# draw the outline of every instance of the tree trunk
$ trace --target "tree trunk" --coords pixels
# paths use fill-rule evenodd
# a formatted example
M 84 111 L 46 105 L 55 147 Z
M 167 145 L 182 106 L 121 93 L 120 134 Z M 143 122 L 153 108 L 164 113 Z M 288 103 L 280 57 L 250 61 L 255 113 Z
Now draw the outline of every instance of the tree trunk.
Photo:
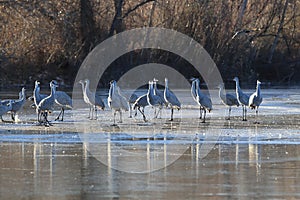
M 81 56 L 85 57 L 90 51 L 94 46 L 95 38 L 96 37 L 95 32 L 95 25 L 93 12 L 90 0 L 80 0 L 80 6 L 81 22 L 81 26 L 80 30 L 82 38 L 82 42 L 83 44 L 82 49 Z
M 285 4 L 283 10 L 280 22 L 277 32 L 277 33 L 272 44 L 268 60 L 268 63 L 271 63 L 272 61 L 273 56 L 278 42 L 279 36 L 283 28 L 285 16 L 288 4 L 288 0 L 285 0 Z
M 115 31 L 117 33 L 118 33 L 122 32 L 123 28 L 122 27 L 123 23 L 122 18 L 123 20 L 122 15 L 122 9 L 124 0 L 114 0 L 115 10 L 115 15 L 112 23 L 111 26 L 109 34 L 109 36 L 113 36 Z

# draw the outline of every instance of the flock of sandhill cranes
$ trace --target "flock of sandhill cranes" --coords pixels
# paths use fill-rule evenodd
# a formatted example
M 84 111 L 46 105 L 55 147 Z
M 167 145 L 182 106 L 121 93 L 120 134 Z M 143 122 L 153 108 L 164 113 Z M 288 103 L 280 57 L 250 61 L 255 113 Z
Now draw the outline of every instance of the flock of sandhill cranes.
M 111 81 L 107 101 L 109 107 L 113 112 L 113 125 L 116 125 L 116 113 L 119 112 L 120 116 L 119 124 L 122 122 L 122 111 L 126 111 L 130 110 L 130 118 L 131 116 L 131 109 L 135 110 L 135 115 L 137 115 L 137 110 L 141 113 L 145 122 L 147 121 L 144 111 L 145 106 L 150 106 L 155 109 L 154 116 L 156 119 L 164 106 L 171 109 L 170 121 L 173 121 L 173 113 L 174 109 L 179 110 L 181 109 L 181 104 L 177 97 L 168 87 L 168 79 L 165 77 L 165 87 L 163 92 L 157 88 L 157 80 L 149 81 L 149 87 L 147 93 L 138 97 L 135 93 L 128 97 L 127 98 L 118 86 L 116 81 Z M 52 112 L 56 103 L 61 109 L 60 113 L 55 120 L 59 120 L 63 121 L 64 111 L 67 108 L 72 108 L 72 98 L 63 91 L 57 91 L 58 84 L 54 79 L 50 83 L 51 92 L 49 95 L 41 94 L 40 89 L 39 82 L 35 80 L 35 85 L 32 98 L 34 102 L 31 107 L 35 107 L 37 115 L 37 122 L 41 125 L 50 126 L 51 124 L 48 118 L 48 114 Z M 226 94 L 225 92 L 223 83 L 218 86 L 219 90 L 219 96 L 224 104 L 229 107 L 229 114 L 227 119 L 230 120 L 231 107 L 241 105 L 243 109 L 243 121 L 247 120 L 246 115 L 248 106 L 252 109 L 256 109 L 256 119 L 254 123 L 257 123 L 258 109 L 262 101 L 260 86 L 261 82 L 257 81 L 256 91 L 250 96 L 244 93 L 241 89 L 239 84 L 239 80 L 236 76 L 233 80 L 236 82 L 236 94 Z M 96 93 L 90 91 L 90 81 L 87 79 L 78 81 L 82 88 L 84 102 L 90 106 L 89 119 L 97 119 L 97 109 L 104 110 L 105 104 L 101 97 Z M 200 80 L 196 78 L 191 79 L 191 94 L 196 103 L 200 106 L 200 118 L 204 124 L 205 123 L 206 113 L 212 111 L 212 102 L 210 97 L 202 92 L 200 88 Z M 26 100 L 25 89 L 24 87 L 19 94 L 19 99 L 11 100 L 13 99 L 2 100 L 0 104 L 0 118 L 3 122 L 2 116 L 6 113 L 11 113 L 12 120 L 15 121 L 15 115 L 23 106 Z

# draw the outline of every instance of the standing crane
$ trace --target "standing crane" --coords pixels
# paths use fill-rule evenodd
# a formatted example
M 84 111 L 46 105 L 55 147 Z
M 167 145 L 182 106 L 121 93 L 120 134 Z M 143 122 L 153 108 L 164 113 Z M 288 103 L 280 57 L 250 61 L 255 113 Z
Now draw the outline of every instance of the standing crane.
M 70 96 L 66 93 L 63 91 L 56 91 L 55 94 L 55 103 L 59 105 L 61 108 L 61 110 L 59 114 L 55 120 L 55 121 L 58 120 L 63 121 L 64 114 L 64 110 L 68 108 L 71 109 L 72 109 L 72 100 Z M 61 120 L 60 118 L 61 116 Z
M 251 109 L 255 109 L 256 115 L 256 119 L 254 123 L 258 124 L 259 122 L 257 121 L 258 113 L 258 109 L 263 100 L 260 89 L 261 82 L 258 79 L 257 82 L 256 91 L 250 96 L 249 101 L 249 106 Z
M 159 96 L 154 94 L 154 90 L 153 81 L 149 81 L 149 88 L 147 94 L 147 98 L 148 104 L 155 108 L 158 107 L 158 111 L 155 115 L 154 118 L 157 118 L 158 115 L 161 111 L 164 101 L 164 100 L 159 97 Z
M 181 104 L 177 97 L 176 96 L 173 92 L 169 90 L 168 84 L 168 80 L 169 79 L 165 78 L 165 82 L 164 97 L 165 102 L 166 102 L 171 109 L 171 114 L 170 121 L 173 121 L 173 110 L 175 109 L 180 110 L 181 108 Z
M 212 109 L 212 102 L 210 98 L 208 96 L 201 92 L 200 87 L 200 83 L 199 79 L 194 79 L 193 77 L 192 81 L 195 81 L 195 89 L 196 97 L 196 101 L 200 107 L 200 114 L 201 112 L 201 106 L 204 113 L 203 119 L 202 123 L 205 123 L 206 114 L 207 110 L 209 113 Z M 192 96 L 194 93 L 192 90 Z M 192 88 L 193 90 L 193 85 L 192 84 Z M 200 117 L 201 119 L 201 114 Z
M 147 99 L 147 94 L 145 94 L 141 96 L 137 98 L 137 99 L 134 103 L 132 107 L 133 107 L 134 110 L 138 109 L 141 114 L 142 114 L 143 118 L 143 119 L 146 123 L 147 120 L 144 112 L 144 108 L 149 105 Z M 136 117 L 137 112 L 135 115 Z M 142 111 L 141 109 L 142 107 Z
M 102 99 L 99 95 L 96 94 L 96 92 L 91 92 L 89 88 L 89 83 L 91 82 L 87 79 L 83 80 L 85 81 L 79 81 L 79 82 L 82 86 L 84 100 L 90 107 L 89 118 L 92 119 L 93 119 L 93 114 L 95 111 L 95 119 L 97 119 L 97 108 L 104 110 L 105 106 L 105 105 Z M 91 114 L 92 111 L 92 116 Z
M 43 94 L 40 93 L 40 85 L 39 87 L 40 82 L 36 80 L 35 82 L 35 86 L 33 92 L 33 98 L 35 106 L 36 107 L 38 106 L 41 100 L 47 97 L 47 95 Z
M 43 120 L 44 125 L 47 126 L 51 125 L 47 118 L 48 117 L 48 113 L 50 113 L 54 110 L 53 109 L 55 101 L 55 95 L 56 89 L 58 86 L 57 82 L 53 80 L 50 83 L 51 92 L 50 95 L 45 98 L 41 100 L 36 109 L 38 117 L 38 123 L 40 123 L 41 125 L 42 122 L 40 118 L 43 114 L 44 119 Z
M 231 108 L 231 107 L 237 105 L 235 106 L 239 106 L 239 103 L 236 97 L 232 94 L 226 94 L 224 88 L 224 83 L 222 83 L 218 86 L 219 90 L 219 96 L 221 99 L 223 104 L 229 107 L 229 114 L 227 119 L 230 120 Z
M 19 94 L 19 99 L 13 101 L 12 103 L 12 107 L 10 111 L 12 120 L 15 122 L 15 119 L 16 113 L 22 109 L 26 101 L 25 89 L 24 86 Z
M 233 79 L 236 83 L 236 93 L 237 99 L 240 105 L 241 103 L 243 110 L 243 117 L 242 121 L 247 121 L 246 117 L 247 111 L 246 105 L 247 107 L 249 104 L 249 96 L 242 91 L 239 84 L 239 80 L 238 77 L 236 77 Z
M 110 86 L 108 98 L 108 104 L 110 108 L 114 111 L 114 121 L 113 125 L 115 126 L 116 124 L 115 122 L 116 112 L 119 112 L 120 114 L 120 119 L 119 123 L 122 123 L 122 110 L 127 111 L 129 110 L 129 106 L 127 101 L 125 97 L 120 94 L 118 90 L 119 90 L 117 84 L 115 80 L 113 80 L 110 82 Z

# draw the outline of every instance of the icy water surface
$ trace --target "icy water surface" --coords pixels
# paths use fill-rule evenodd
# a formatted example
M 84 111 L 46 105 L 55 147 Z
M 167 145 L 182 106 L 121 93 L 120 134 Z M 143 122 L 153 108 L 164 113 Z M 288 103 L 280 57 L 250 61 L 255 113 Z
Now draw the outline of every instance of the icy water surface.
M 300 193 L 300 122 L 300 96 L 297 90 L 264 90 L 264 101 L 260 109 L 259 124 L 252 124 L 255 120 L 253 111 L 248 111 L 248 122 L 241 122 L 241 108 L 233 108 L 231 121 L 225 120 L 228 111 L 213 94 L 214 110 L 208 114 L 207 123 L 203 124 L 199 118 L 199 111 L 193 100 L 184 93 L 179 97 L 183 103 L 183 110 L 174 112 L 175 122 L 168 121 L 170 110 L 163 110 L 162 119 L 152 119 L 154 111 L 150 108 L 146 108 L 146 114 L 149 121 L 144 123 L 140 115 L 130 120 L 127 112 L 123 116 L 124 123 L 112 126 L 112 113 L 108 109 L 99 113 L 98 120 L 87 120 L 88 109 L 83 106 L 70 112 L 66 111 L 65 122 L 53 122 L 53 126 L 49 127 L 37 126 L 35 122 L 35 113 L 27 107 L 19 114 L 19 122 L 15 124 L 9 123 L 0 123 L 0 199 L 186 199 L 300 199 Z M 9 115 L 3 117 L 9 120 Z M 54 112 L 53 119 L 58 112 Z

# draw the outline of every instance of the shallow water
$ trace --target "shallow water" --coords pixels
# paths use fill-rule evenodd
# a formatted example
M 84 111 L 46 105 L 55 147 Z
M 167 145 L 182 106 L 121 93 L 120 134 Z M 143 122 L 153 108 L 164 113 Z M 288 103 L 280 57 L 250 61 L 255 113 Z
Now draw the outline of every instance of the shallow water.
M 197 198 L 206 199 L 210 198 L 219 199 L 300 199 L 300 183 L 299 179 L 300 171 L 300 96 L 298 90 L 264 90 L 264 100 L 260 109 L 259 124 L 252 124 L 255 120 L 253 111 L 248 111 L 248 122 L 241 122 L 241 108 L 233 108 L 231 121 L 225 120 L 228 111 L 220 102 L 216 94 L 212 94 L 214 106 L 214 110 L 208 114 L 207 123 L 203 124 L 199 118 L 199 111 L 193 100 L 186 91 L 178 93 L 184 105 L 182 111 L 174 112 L 175 122 L 168 121 L 169 110 L 163 110 L 162 119 L 152 119 L 153 111 L 150 107 L 145 109 L 148 120 L 145 124 L 139 114 L 137 118 L 129 119 L 127 113 L 123 115 L 124 123 L 112 126 L 112 114 L 110 110 L 100 111 L 97 120 L 87 120 L 88 109 L 82 105 L 72 111 L 66 111 L 65 122 L 54 122 L 52 127 L 36 126 L 34 110 L 28 109 L 29 101 L 19 116 L 19 122 L 15 124 L 9 123 L 0 123 L 0 199 L 97 199 L 101 198 L 146 199 L 193 199 Z M 9 115 L 3 117 L 9 120 Z M 50 118 L 53 119 L 58 111 Z
M 300 152 L 299 145 L 273 144 L 222 144 L 216 144 L 205 158 L 199 159 L 199 144 L 192 144 L 177 160 L 167 167 L 148 173 L 127 173 L 113 169 L 99 161 L 88 152 L 85 144 L 75 143 L 61 143 L 57 142 L 51 143 L 29 142 L 2 142 L 0 148 L 0 178 L 1 182 L 0 199 L 50 199 L 85 199 L 108 198 L 161 199 L 167 199 L 205 198 L 212 197 L 216 199 L 223 198 L 235 198 L 244 199 L 261 198 L 275 199 L 300 198 L 300 182 L 298 178 L 300 174 Z

